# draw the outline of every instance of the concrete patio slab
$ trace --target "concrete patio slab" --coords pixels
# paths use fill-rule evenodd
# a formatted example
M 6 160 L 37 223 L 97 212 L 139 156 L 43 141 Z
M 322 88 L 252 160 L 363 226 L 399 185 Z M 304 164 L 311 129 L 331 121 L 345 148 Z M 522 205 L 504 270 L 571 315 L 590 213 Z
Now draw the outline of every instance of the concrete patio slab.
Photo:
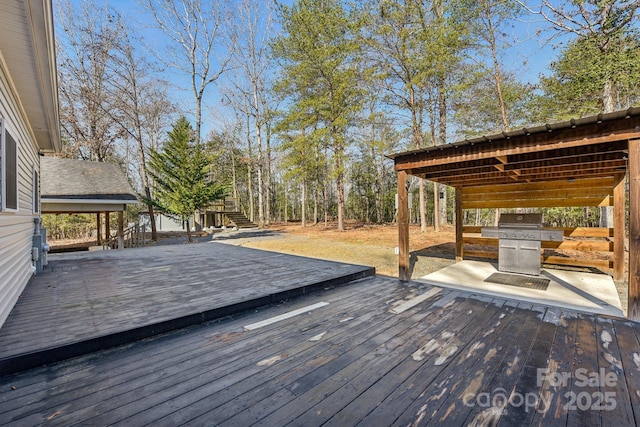
M 494 264 L 487 262 L 465 260 L 414 280 L 442 287 L 458 289 L 500 297 L 559 307 L 596 314 L 602 314 L 619 317 L 624 317 L 619 297 L 614 282 L 610 276 L 602 274 L 597 274 L 566 270 L 543 268 L 541 276 L 550 280 L 547 290 L 538 290 L 487 282 L 484 280 L 498 271 Z

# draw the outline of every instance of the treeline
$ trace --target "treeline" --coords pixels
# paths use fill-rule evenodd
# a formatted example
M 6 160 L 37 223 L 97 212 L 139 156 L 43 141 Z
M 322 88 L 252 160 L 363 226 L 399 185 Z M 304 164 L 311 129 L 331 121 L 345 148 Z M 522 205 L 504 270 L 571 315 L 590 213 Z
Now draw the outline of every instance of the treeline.
M 133 15 L 92 0 L 70 3 L 59 1 L 57 31 L 62 128 L 67 156 L 122 163 L 135 187 L 148 198 L 155 189 L 146 169 L 150 150 L 161 151 L 169 129 L 182 113 L 193 123 L 195 145 L 203 145 L 210 158 L 209 177 L 240 202 L 248 217 L 263 226 L 272 221 L 295 220 L 305 224 L 335 220 L 342 229 L 347 218 L 367 222 L 389 222 L 395 219 L 396 176 L 387 154 L 447 143 L 480 134 L 500 133 L 515 128 L 636 106 L 640 92 L 640 42 L 636 2 L 544 1 L 535 9 L 520 0 L 360 0 L 299 0 L 284 4 L 277 2 L 194 0 L 142 1 L 143 8 Z M 413 222 L 437 226 L 453 221 L 453 191 L 415 178 L 410 183 Z M 563 226 L 598 221 L 599 211 L 578 209 L 568 213 L 545 212 L 546 221 Z M 555 60 L 537 76 L 524 72 L 532 50 L 525 39 L 534 38 Z M 468 223 L 492 223 L 494 211 L 465 213 Z M 538 23 L 527 33 L 525 22 Z

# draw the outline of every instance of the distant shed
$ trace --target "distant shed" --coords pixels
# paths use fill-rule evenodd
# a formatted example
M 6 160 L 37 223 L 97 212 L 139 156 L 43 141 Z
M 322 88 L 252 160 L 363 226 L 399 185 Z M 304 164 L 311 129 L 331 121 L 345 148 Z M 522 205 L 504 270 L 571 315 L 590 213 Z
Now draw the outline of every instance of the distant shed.
M 97 162 L 49 157 L 41 157 L 41 187 L 42 213 L 64 213 L 68 214 L 81 213 L 96 213 L 98 223 L 98 242 L 101 243 L 101 214 L 105 213 L 105 227 L 109 230 L 109 218 L 107 214 L 111 212 L 118 212 L 118 236 L 122 238 L 124 223 L 123 214 L 128 204 L 136 204 L 138 200 L 136 194 L 119 165 L 113 163 Z
M 628 317 L 640 321 L 640 107 L 626 110 L 488 136 L 391 155 L 398 175 L 399 275 L 402 280 L 410 280 L 407 177 L 412 175 L 454 187 L 456 191 L 456 259 L 461 260 L 466 255 L 475 255 L 465 250 L 465 244 L 479 240 L 465 233 L 477 233 L 477 227 L 462 227 L 463 209 L 489 208 L 570 207 L 589 207 L 614 206 L 613 228 L 597 229 L 565 229 L 565 236 L 599 237 L 612 238 L 613 242 L 562 242 L 557 246 L 574 250 L 606 251 L 613 253 L 613 262 L 603 266 L 612 268 L 614 279 L 623 280 L 625 253 L 625 175 L 629 186 L 629 300 Z M 578 265 L 596 266 L 593 260 L 549 257 L 544 262 Z

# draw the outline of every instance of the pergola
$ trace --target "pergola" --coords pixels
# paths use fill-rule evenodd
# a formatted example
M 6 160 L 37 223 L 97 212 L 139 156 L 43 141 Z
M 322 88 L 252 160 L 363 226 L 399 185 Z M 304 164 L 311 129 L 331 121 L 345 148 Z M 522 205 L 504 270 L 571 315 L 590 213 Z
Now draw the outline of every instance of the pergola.
M 628 182 L 629 200 L 629 288 L 628 317 L 640 321 L 640 107 L 627 110 L 529 128 L 391 155 L 398 178 L 399 279 L 405 281 L 410 280 L 409 215 L 407 177 L 411 175 L 454 187 L 456 196 L 456 260 L 462 260 L 465 255 L 479 255 L 465 250 L 465 245 L 471 243 L 487 243 L 485 239 L 466 237 L 465 233 L 478 232 L 477 227 L 463 227 L 463 210 L 481 208 L 597 207 L 614 206 L 613 228 L 580 228 L 564 229 L 565 236 L 590 238 L 582 242 L 566 241 L 548 247 L 604 251 L 612 251 L 613 263 L 575 258 L 547 257 L 544 262 L 586 266 L 611 267 L 615 280 L 624 280 L 625 240 L 625 182 Z M 606 238 L 597 243 L 594 237 Z

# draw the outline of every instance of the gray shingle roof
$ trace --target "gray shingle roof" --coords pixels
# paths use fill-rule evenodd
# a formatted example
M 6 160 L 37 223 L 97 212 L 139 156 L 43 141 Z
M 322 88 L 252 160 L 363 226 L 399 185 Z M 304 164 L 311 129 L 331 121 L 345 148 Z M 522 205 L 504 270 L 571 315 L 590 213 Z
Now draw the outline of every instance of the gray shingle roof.
M 49 157 L 40 157 L 41 169 L 41 198 L 70 199 L 117 200 L 137 200 L 136 194 L 119 165 L 112 163 L 97 162 Z

